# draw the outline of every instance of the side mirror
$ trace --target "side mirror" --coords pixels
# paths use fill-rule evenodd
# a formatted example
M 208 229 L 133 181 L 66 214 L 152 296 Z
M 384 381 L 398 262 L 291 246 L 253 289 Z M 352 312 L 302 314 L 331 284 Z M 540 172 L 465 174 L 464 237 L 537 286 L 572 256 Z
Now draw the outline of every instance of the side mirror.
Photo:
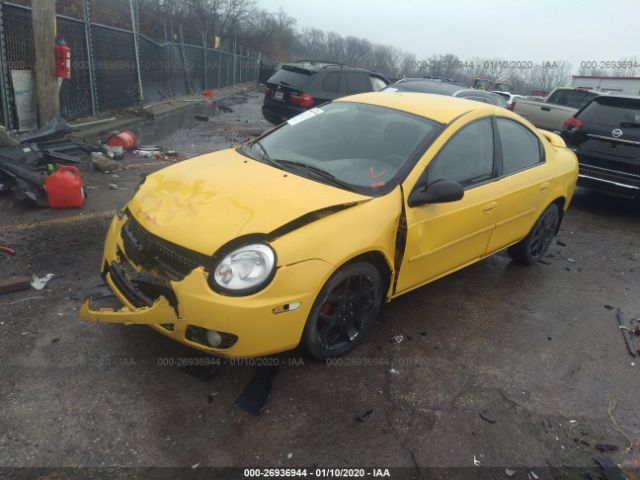
M 454 202 L 460 200 L 464 197 L 464 189 L 459 183 L 448 180 L 439 180 L 429 185 L 419 185 L 412 191 L 408 199 L 409 206 L 413 207 L 425 204 Z

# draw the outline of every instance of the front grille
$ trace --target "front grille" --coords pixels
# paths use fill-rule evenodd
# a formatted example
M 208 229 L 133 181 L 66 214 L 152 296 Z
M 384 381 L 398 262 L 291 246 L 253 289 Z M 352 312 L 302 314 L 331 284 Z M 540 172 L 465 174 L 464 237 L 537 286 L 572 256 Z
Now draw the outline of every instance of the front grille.
M 207 265 L 210 260 L 209 257 L 179 246 L 155 236 L 143 228 L 129 212 L 128 219 L 122 231 L 122 237 L 125 253 L 130 260 L 148 270 L 157 272 L 173 280 L 181 280 L 197 267 Z

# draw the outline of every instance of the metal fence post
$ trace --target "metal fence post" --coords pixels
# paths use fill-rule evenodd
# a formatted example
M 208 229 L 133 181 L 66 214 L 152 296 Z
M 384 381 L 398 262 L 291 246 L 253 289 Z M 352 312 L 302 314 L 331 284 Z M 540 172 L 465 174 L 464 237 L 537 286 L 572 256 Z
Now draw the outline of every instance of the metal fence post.
M 92 31 L 91 26 L 90 7 L 89 0 L 84 0 L 82 3 L 84 26 L 85 30 L 85 36 L 87 55 L 87 67 L 89 71 L 90 92 L 92 115 L 96 115 L 98 111 L 97 96 L 97 87 L 95 77 L 95 65 L 93 51 Z
M 139 47 L 139 33 L 138 28 L 137 13 L 135 8 L 134 10 L 134 0 L 129 0 L 130 9 L 134 41 L 134 45 L 136 65 L 137 75 L 139 90 L 139 99 L 140 103 L 144 103 L 144 96 L 141 72 L 140 64 Z M 137 0 L 136 1 L 136 9 L 138 5 Z
M 185 78 L 186 83 L 187 93 L 189 95 L 193 93 L 193 89 L 191 84 L 190 75 L 187 66 L 187 61 L 184 48 L 184 42 L 183 27 L 181 22 L 179 29 L 179 33 L 180 37 L 179 39 L 180 43 L 180 48 Z
M 204 82 L 204 86 L 203 90 L 207 90 L 209 87 L 208 83 L 207 60 L 207 38 L 206 31 L 202 31 L 203 51 L 203 64 Z
M 13 129 L 13 119 L 9 109 L 10 102 L 9 95 L 7 69 L 7 61 L 5 45 L 4 18 L 4 1 L 0 0 L 0 93 L 1 97 L 0 100 L 2 111 L 2 119 L 8 131 Z

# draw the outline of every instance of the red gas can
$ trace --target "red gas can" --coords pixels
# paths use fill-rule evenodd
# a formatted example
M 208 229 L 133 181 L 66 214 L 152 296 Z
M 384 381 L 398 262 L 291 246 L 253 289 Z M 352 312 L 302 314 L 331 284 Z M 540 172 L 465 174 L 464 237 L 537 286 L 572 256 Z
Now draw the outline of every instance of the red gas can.
M 136 146 L 137 142 L 137 137 L 133 132 L 129 131 L 124 131 L 110 136 L 107 141 L 107 144 L 112 147 L 116 147 L 121 146 L 125 150 L 132 150 Z
M 50 208 L 79 208 L 84 205 L 85 197 L 82 180 L 78 168 L 71 166 L 60 166 L 55 173 L 47 177 L 45 181 L 45 186 L 47 193 L 48 201 Z

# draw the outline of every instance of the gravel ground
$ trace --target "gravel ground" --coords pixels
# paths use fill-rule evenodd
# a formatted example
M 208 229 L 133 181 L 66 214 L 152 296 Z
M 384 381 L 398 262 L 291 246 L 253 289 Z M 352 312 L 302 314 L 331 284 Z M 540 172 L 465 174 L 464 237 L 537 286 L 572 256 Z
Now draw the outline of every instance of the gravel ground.
M 77 309 L 86 288 L 99 284 L 99 260 L 110 213 L 128 199 L 140 176 L 168 164 L 128 158 L 116 176 L 84 171 L 90 197 L 82 212 L 41 210 L 0 196 L 0 243 L 16 248 L 16 256 L 0 255 L 0 278 L 22 273 L 57 274 L 45 290 L 0 295 L 0 467 L 70 467 L 63 478 L 76 478 L 78 467 L 186 467 L 190 473 L 208 467 L 254 466 L 395 467 L 394 478 L 507 478 L 504 468 L 515 469 L 515 478 L 584 478 L 584 473 L 597 471 L 593 458 L 607 458 L 628 468 L 640 466 L 639 357 L 634 365 L 618 327 L 614 310 L 621 307 L 632 320 L 640 314 L 640 210 L 638 204 L 579 191 L 545 263 L 526 268 L 515 265 L 502 253 L 398 299 L 384 309 L 380 324 L 359 350 L 333 365 L 318 364 L 296 351 L 279 356 L 280 366 L 266 412 L 256 418 L 233 404 L 252 375 L 249 366 L 225 365 L 213 377 L 203 380 L 164 364 L 199 355 L 143 327 L 85 324 L 77 321 Z M 260 95 L 250 93 L 246 102 L 230 105 L 234 112 L 217 112 L 208 123 L 194 121 L 192 108 L 140 129 L 142 139 L 191 156 L 230 146 L 270 126 L 260 116 Z M 617 450 L 603 453 L 595 449 L 597 442 L 615 445 Z M 9 479 L 35 470 L 4 470 Z M 396 335 L 406 336 L 400 344 L 390 341 Z M 371 412 L 362 422 L 355 417 Z

